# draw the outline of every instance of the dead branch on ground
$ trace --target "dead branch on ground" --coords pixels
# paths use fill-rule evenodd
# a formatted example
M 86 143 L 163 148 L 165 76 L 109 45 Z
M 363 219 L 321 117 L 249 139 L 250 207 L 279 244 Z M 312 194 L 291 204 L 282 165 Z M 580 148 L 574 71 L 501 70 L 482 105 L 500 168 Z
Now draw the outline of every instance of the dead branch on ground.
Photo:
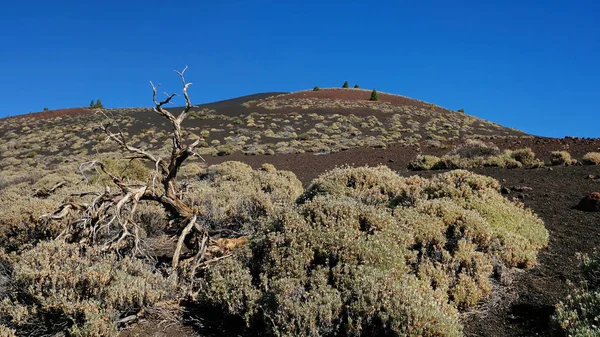
M 167 160 L 130 144 L 121 130 L 113 131 L 114 121 L 101 110 L 100 111 L 109 121 L 96 128 L 105 134 L 108 140 L 113 141 L 123 150 L 131 154 L 128 158 L 138 158 L 150 163 L 155 169 L 146 183 L 134 183 L 112 172 L 103 162 L 96 160 L 80 164 L 80 171 L 85 176 L 85 171 L 93 169 L 109 177 L 117 188 L 114 192 L 107 184 L 104 193 L 84 192 L 73 196 L 94 196 L 89 203 L 68 202 L 60 206 L 54 213 L 43 215 L 46 222 L 64 219 L 67 215 L 76 214 L 75 218 L 57 239 L 64 239 L 69 241 L 99 245 L 106 249 L 113 249 L 119 251 L 131 250 L 135 254 L 141 253 L 140 242 L 140 227 L 134 220 L 134 215 L 138 206 L 141 201 L 155 202 L 163 206 L 169 215 L 171 226 L 176 229 L 179 236 L 171 263 L 174 270 L 178 267 L 184 245 L 193 252 L 194 269 L 207 267 L 211 262 L 206 260 L 207 245 L 214 241 L 209 240 L 210 236 L 207 230 L 197 222 L 198 215 L 182 198 L 183 193 L 177 181 L 177 174 L 186 160 L 194 156 L 204 160 L 194 151 L 200 140 L 187 145 L 182 135 L 182 123 L 192 107 L 187 91 L 192 84 L 185 81 L 186 67 L 182 72 L 175 71 L 181 79 L 183 95 L 185 99 L 185 108 L 176 116 L 164 108 L 177 94 L 172 94 L 162 101 L 157 101 L 157 87 L 151 82 L 154 106 L 153 110 L 171 123 L 173 133 L 171 154 Z

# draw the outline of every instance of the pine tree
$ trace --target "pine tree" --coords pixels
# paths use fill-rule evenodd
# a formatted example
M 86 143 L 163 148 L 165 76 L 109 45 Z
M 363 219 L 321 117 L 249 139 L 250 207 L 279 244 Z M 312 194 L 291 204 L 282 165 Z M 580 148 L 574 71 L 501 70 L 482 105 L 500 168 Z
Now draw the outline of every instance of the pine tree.
M 95 104 L 93 99 L 92 99 L 89 106 L 91 108 L 95 108 Z
M 371 94 L 370 100 L 373 101 L 377 101 L 378 99 L 378 94 L 376 90 L 374 88 Z
M 313 91 L 320 91 L 320 88 L 317 86 L 316 85 L 313 89 Z
M 359 85 L 357 84 L 355 84 L 354 88 L 359 88 Z
M 343 88 L 348 88 L 349 86 L 348 81 L 345 81 L 342 87 Z
M 95 108 L 99 108 L 102 109 L 103 107 L 102 103 L 101 103 L 100 99 L 97 99 L 95 106 Z

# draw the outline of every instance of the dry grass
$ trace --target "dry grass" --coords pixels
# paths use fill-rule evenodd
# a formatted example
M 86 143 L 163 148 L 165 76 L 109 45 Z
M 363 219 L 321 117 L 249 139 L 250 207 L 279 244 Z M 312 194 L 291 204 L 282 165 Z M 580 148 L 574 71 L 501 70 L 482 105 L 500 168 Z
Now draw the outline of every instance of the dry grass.
M 573 165 L 577 163 L 577 160 L 572 158 L 571 157 L 570 153 L 566 151 L 553 151 L 551 154 L 551 165 L 559 165 L 568 166 Z
M 585 165 L 600 165 L 600 152 L 589 152 L 585 154 L 582 160 L 582 163 Z

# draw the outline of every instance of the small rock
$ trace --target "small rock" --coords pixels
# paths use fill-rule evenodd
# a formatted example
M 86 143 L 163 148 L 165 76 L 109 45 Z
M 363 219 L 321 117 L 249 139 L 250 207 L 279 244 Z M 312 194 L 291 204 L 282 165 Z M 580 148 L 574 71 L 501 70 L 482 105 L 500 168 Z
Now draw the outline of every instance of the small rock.
M 502 194 L 510 194 L 511 190 L 510 189 L 506 187 L 502 187 L 500 191 L 501 191 Z
M 600 193 L 598 192 L 592 192 L 587 196 L 582 199 L 576 207 L 577 209 L 588 212 L 600 212 Z
M 586 179 L 591 180 L 596 180 L 600 178 L 599 176 L 590 174 L 591 175 L 588 175 Z
M 549 167 L 546 169 L 549 171 L 553 171 L 553 168 Z
M 396 162 L 392 159 L 389 159 L 388 162 L 392 163 Z

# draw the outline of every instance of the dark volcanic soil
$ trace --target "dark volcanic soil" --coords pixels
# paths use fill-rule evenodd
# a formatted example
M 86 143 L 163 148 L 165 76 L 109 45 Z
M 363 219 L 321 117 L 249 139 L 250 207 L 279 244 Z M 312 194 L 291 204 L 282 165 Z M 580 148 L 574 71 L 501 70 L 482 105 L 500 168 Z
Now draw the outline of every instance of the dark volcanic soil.
M 550 336 L 549 319 L 554 310 L 554 306 L 567 292 L 567 280 L 576 280 L 579 276 L 577 266 L 576 252 L 589 253 L 600 246 L 600 213 L 588 213 L 571 208 L 592 191 L 600 191 L 600 180 L 589 180 L 588 175 L 600 175 L 600 166 L 556 166 L 536 169 L 511 169 L 493 168 L 475 169 L 474 172 L 494 177 L 500 181 L 502 185 L 511 189 L 518 186 L 527 186 L 534 189 L 524 192 L 512 192 L 506 197 L 519 199 L 541 217 L 550 233 L 550 245 L 540 253 L 538 265 L 530 270 L 517 273 L 513 284 L 501 290 L 502 296 L 491 305 L 482 304 L 482 307 L 465 316 L 466 336 Z M 269 156 L 250 156 L 238 155 L 208 159 L 211 164 L 228 160 L 244 161 L 256 168 L 263 163 L 272 163 L 279 169 L 292 170 L 305 185 L 324 171 L 347 164 L 355 166 L 384 164 L 404 175 L 415 175 L 429 176 L 440 171 L 416 172 L 407 170 L 406 165 L 417 153 L 417 147 L 390 146 L 387 150 L 360 148 L 323 156 L 304 154 Z M 553 150 L 568 150 L 575 159 L 590 151 L 597 151 L 600 146 L 600 139 L 557 139 L 537 138 L 529 139 L 495 141 L 500 148 L 516 148 L 531 147 L 538 156 L 547 160 Z M 448 151 L 435 148 L 422 148 L 423 153 L 440 155 Z

